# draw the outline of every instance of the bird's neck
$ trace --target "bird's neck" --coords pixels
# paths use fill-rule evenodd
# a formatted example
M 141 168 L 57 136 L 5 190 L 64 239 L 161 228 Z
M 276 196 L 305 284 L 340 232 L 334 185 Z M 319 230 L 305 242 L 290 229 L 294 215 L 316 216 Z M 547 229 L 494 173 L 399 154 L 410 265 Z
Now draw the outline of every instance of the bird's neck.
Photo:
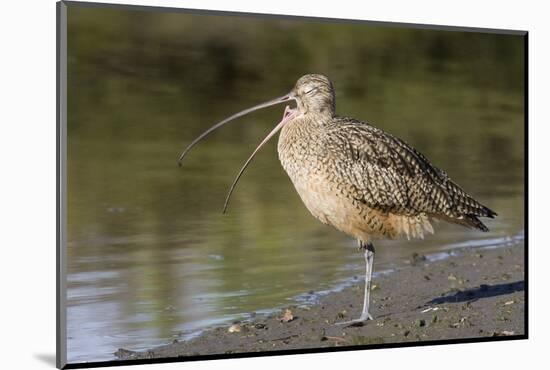
M 286 124 L 282 129 L 279 138 L 279 150 L 288 150 L 302 142 L 307 142 L 313 140 L 317 137 L 320 137 L 328 123 L 332 120 L 332 117 L 328 115 L 308 114 L 304 114 L 298 116 Z
M 333 112 L 326 110 L 321 112 L 314 112 L 310 111 L 305 113 L 300 114 L 285 126 L 293 125 L 296 126 L 303 126 L 303 129 L 312 130 L 320 129 L 328 124 L 332 121 L 335 116 Z

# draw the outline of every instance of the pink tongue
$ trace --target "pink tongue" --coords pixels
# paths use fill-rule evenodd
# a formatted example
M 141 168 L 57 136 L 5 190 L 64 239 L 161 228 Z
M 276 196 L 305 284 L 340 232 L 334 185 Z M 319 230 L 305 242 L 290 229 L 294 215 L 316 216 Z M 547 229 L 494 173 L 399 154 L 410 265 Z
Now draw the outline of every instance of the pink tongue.
M 284 115 L 283 113 L 283 118 L 285 118 L 291 114 L 292 114 L 292 109 L 287 105 L 285 108 Z

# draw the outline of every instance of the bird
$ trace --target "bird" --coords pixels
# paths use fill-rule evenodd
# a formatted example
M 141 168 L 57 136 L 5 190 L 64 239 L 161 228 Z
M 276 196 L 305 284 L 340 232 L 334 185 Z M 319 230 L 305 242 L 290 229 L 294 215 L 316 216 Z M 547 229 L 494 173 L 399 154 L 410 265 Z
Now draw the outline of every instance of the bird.
M 287 102 L 282 119 L 257 147 L 239 171 L 228 192 L 223 209 L 225 214 L 231 196 L 238 181 L 260 148 L 280 130 L 277 148 L 279 160 L 304 204 L 311 214 L 320 221 L 356 239 L 365 259 L 365 273 L 362 311 L 358 319 L 336 323 L 362 326 L 366 320 L 373 320 L 370 310 L 370 295 L 375 253 L 374 241 L 382 239 L 424 238 L 426 234 L 434 234 L 432 220 L 441 220 L 486 232 L 489 228 L 478 218 L 483 217 L 494 218 L 497 214 L 476 200 L 451 179 L 445 172 L 434 165 L 419 151 L 401 139 L 367 122 L 336 114 L 335 88 L 329 78 L 321 74 L 307 74 L 299 78 L 290 92 L 282 96 L 241 111 L 223 120 L 206 130 L 186 147 L 179 157 L 179 166 L 192 147 L 209 134 L 227 123 L 256 110 Z

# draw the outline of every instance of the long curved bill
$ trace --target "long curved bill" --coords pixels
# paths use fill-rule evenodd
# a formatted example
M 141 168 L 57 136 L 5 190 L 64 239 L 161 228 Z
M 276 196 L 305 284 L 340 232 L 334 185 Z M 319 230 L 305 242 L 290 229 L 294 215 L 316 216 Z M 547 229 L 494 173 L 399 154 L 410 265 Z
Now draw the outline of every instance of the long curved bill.
M 257 110 L 295 99 L 289 94 L 283 96 L 258 105 L 252 107 L 239 112 L 229 117 L 214 125 L 208 129 L 191 142 L 184 150 L 180 156 L 178 162 L 178 164 L 181 168 L 183 159 L 192 148 L 200 141 L 214 131 L 229 122 L 235 119 Z
M 258 146 L 247 160 L 240 170 L 233 183 L 232 184 L 225 201 L 224 206 L 222 213 L 226 212 L 230 198 L 235 188 L 238 181 L 256 154 L 262 146 L 266 143 L 287 123 L 295 117 L 297 110 L 290 110 L 288 106 L 285 109 L 283 118 L 279 124 L 270 132 Z
M 296 99 L 290 94 L 288 94 L 241 111 L 217 123 L 205 131 L 195 139 L 187 146 L 179 157 L 178 164 L 181 168 L 183 159 L 194 146 L 200 141 L 214 131 L 229 122 L 235 119 L 257 110 L 278 104 L 279 104 Z M 240 170 L 231 186 L 225 201 L 222 213 L 226 212 L 230 198 L 240 178 L 260 148 L 266 143 L 287 123 L 296 116 L 296 111 L 291 109 L 287 106 L 282 120 L 266 137 L 258 146 L 251 155 Z

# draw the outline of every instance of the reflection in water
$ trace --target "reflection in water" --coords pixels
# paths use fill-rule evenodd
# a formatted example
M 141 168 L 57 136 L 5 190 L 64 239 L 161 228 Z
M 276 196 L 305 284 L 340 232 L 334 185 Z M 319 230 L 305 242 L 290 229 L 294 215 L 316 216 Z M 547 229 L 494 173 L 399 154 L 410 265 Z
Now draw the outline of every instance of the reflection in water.
M 272 108 L 243 118 L 215 134 L 194 149 L 181 170 L 175 165 L 181 148 L 212 123 L 236 111 L 287 92 L 299 76 L 306 73 L 325 73 L 335 82 L 338 112 L 371 122 L 413 144 L 480 201 L 496 211 L 500 217 L 486 222 L 492 231 L 487 235 L 453 225 L 435 224 L 437 234 L 423 241 L 378 242 L 376 270 L 382 270 L 401 265 L 412 253 L 438 252 L 453 243 L 518 234 L 523 228 L 523 45 L 520 37 L 446 32 L 307 22 L 73 8 L 69 8 L 68 189 L 68 359 L 74 362 L 111 359 L 119 347 L 136 349 L 149 347 L 221 322 L 282 305 L 303 292 L 324 290 L 362 269 L 362 258 L 355 250 L 355 241 L 315 220 L 305 209 L 279 164 L 273 142 L 260 152 L 235 193 L 228 215 L 221 214 L 225 193 L 241 163 L 281 116 L 283 108 Z

